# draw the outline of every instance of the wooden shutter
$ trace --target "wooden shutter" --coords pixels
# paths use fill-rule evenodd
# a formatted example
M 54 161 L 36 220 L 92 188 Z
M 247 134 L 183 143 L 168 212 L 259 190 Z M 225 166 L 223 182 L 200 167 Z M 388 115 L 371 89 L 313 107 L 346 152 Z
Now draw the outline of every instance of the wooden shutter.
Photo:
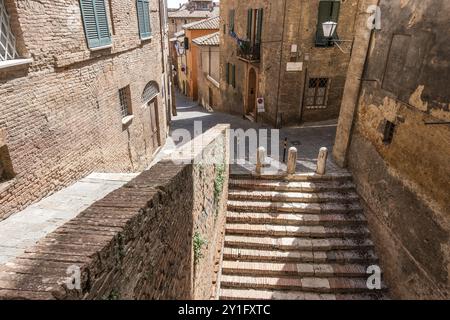
M 140 38 L 142 39 L 149 38 L 151 35 L 151 25 L 149 7 L 149 1 L 147 0 L 136 0 L 137 13 Z
M 233 9 L 229 11 L 229 33 L 234 32 L 235 24 L 235 10 Z
M 320 1 L 319 6 L 318 21 L 316 35 L 316 46 L 329 46 L 329 40 L 324 37 L 322 24 L 325 22 L 330 21 L 338 22 L 339 17 L 340 5 L 340 1 Z M 337 31 L 333 36 L 334 39 L 337 39 Z
M 232 77 L 231 75 L 232 80 L 231 78 L 233 88 L 237 87 L 236 86 L 236 80 L 235 75 L 236 67 L 233 63 L 232 68 Z
M 80 4 L 86 37 L 89 48 L 94 48 L 104 46 L 111 44 L 111 37 L 109 29 L 109 25 L 106 10 L 105 0 L 80 0 Z
M 260 44 L 261 42 L 262 33 L 263 19 L 263 10 L 262 8 L 257 10 L 257 28 L 256 39 L 256 43 Z
M 252 34 L 253 14 L 253 9 L 248 9 L 247 26 L 247 38 L 250 42 L 252 38 Z
M 226 71 L 225 69 L 226 75 L 226 83 L 229 84 L 230 84 L 230 63 L 227 63 L 226 66 Z

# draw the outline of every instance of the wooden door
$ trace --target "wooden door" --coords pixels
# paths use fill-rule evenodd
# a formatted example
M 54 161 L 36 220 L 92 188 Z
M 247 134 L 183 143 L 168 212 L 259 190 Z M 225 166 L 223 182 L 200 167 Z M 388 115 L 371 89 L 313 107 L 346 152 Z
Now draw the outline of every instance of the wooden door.
M 149 102 L 148 107 L 149 105 L 150 117 L 150 144 L 154 152 L 160 145 L 160 135 L 158 113 L 157 102 L 156 97 L 155 99 Z

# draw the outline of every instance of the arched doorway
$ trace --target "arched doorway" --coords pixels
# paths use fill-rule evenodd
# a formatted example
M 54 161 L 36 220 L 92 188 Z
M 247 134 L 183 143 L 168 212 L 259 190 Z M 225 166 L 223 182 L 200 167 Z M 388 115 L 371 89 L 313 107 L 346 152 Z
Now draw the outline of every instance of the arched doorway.
M 249 72 L 248 81 L 247 94 L 247 98 L 246 115 L 250 116 L 254 119 L 256 119 L 256 105 L 257 83 L 257 77 L 256 72 L 254 68 L 250 68 Z
M 158 109 L 158 101 L 157 97 L 159 93 L 159 87 L 156 81 L 150 81 L 146 86 L 142 94 L 142 102 L 148 107 L 149 111 L 148 133 L 145 133 L 149 136 L 150 146 L 151 149 L 154 153 L 161 144 L 160 131 L 160 125 Z

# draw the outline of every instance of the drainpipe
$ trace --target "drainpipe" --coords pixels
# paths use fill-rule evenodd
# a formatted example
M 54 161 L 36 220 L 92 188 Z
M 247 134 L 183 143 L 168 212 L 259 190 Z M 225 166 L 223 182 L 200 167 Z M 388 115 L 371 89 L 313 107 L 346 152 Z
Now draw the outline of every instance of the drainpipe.
M 283 19 L 282 29 L 281 48 L 279 66 L 278 84 L 277 93 L 276 111 L 275 118 L 275 124 L 277 128 L 281 128 L 282 127 L 282 123 L 281 119 L 279 124 L 279 99 L 281 86 L 280 82 L 281 78 L 282 67 L 282 63 L 284 48 L 283 49 L 284 41 L 285 28 L 286 20 L 287 0 L 284 0 Z

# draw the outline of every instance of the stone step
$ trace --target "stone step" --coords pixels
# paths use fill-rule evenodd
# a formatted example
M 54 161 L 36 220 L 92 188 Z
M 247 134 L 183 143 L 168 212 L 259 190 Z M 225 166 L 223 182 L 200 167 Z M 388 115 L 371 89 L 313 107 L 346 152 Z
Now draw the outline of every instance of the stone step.
M 283 237 L 279 238 L 271 237 L 253 237 L 238 235 L 225 235 L 225 247 L 231 248 L 254 249 L 266 249 L 289 250 L 309 250 L 318 251 L 341 250 L 357 250 L 372 249 L 374 245 L 370 239 L 341 239 L 337 238 L 323 239 L 315 239 L 295 237 Z
M 279 174 L 269 174 L 257 175 L 253 173 L 244 174 L 240 173 L 235 173 L 231 172 L 230 177 L 232 179 L 241 179 L 264 180 L 274 180 L 286 182 L 301 181 L 312 181 L 316 182 L 335 181 L 352 181 L 352 177 L 351 173 L 347 172 L 332 173 L 328 173 L 324 175 L 320 175 L 313 172 L 309 173 L 297 173 L 293 175 Z
M 355 183 L 348 181 L 339 182 L 341 181 L 315 182 L 294 182 L 296 181 L 289 182 L 269 180 L 235 179 L 229 179 L 229 189 L 252 190 L 277 191 L 296 192 L 324 192 L 331 191 L 342 192 L 355 191 Z
M 289 251 L 273 250 L 251 249 L 235 248 L 225 247 L 223 253 L 223 260 L 250 261 L 283 262 L 303 262 L 326 263 L 347 263 L 374 264 L 378 263 L 378 258 L 373 250 L 341 250 L 319 251 Z
M 278 213 L 241 212 L 227 211 L 227 223 L 242 223 L 261 224 L 284 225 L 303 225 L 307 226 L 320 225 L 331 225 L 335 226 L 340 225 L 364 225 L 368 222 L 363 214 L 359 213 L 351 214 L 353 213 L 341 214 L 300 214 Z
M 250 224 L 242 224 L 226 223 L 226 234 L 229 235 L 268 236 L 273 237 L 300 237 L 323 238 L 339 238 L 337 237 L 351 238 L 356 237 L 361 238 L 370 236 L 370 232 L 367 228 L 362 226 L 354 227 L 336 227 L 314 226 L 293 226 Z
M 259 201 L 244 201 L 228 200 L 227 206 L 229 211 L 256 212 L 305 213 L 311 213 L 316 214 L 320 213 L 335 214 L 342 213 L 340 214 L 353 213 L 362 213 L 362 207 L 358 202 L 352 203 L 287 203 L 281 202 Z
M 337 192 L 325 192 L 311 193 L 289 192 L 265 191 L 234 190 L 229 190 L 228 197 L 229 200 L 243 200 L 260 201 L 283 202 L 289 202 L 293 203 L 297 202 L 308 203 L 322 203 L 326 202 L 341 203 L 352 203 L 359 200 L 359 196 L 354 192 L 339 193 Z
M 375 293 L 339 294 L 335 294 L 327 293 L 323 294 L 311 292 L 293 291 L 269 290 L 241 289 L 220 289 L 220 299 L 223 300 L 378 300 L 383 298 L 382 294 L 374 292 Z
M 335 277 L 329 278 L 307 277 L 280 277 L 258 276 L 224 275 L 221 275 L 221 288 L 264 289 L 285 290 L 302 291 L 322 293 L 367 293 L 374 292 L 367 287 L 367 278 L 345 278 Z
M 356 277 L 365 278 L 367 274 L 366 271 L 368 266 L 357 264 L 347 264 L 343 265 L 339 264 L 317 263 L 286 263 L 264 262 L 248 262 L 224 260 L 222 267 L 222 274 L 225 275 L 261 276 L 276 276 L 285 277 L 289 276 L 296 277 L 317 277 L 321 278 L 338 277 Z

